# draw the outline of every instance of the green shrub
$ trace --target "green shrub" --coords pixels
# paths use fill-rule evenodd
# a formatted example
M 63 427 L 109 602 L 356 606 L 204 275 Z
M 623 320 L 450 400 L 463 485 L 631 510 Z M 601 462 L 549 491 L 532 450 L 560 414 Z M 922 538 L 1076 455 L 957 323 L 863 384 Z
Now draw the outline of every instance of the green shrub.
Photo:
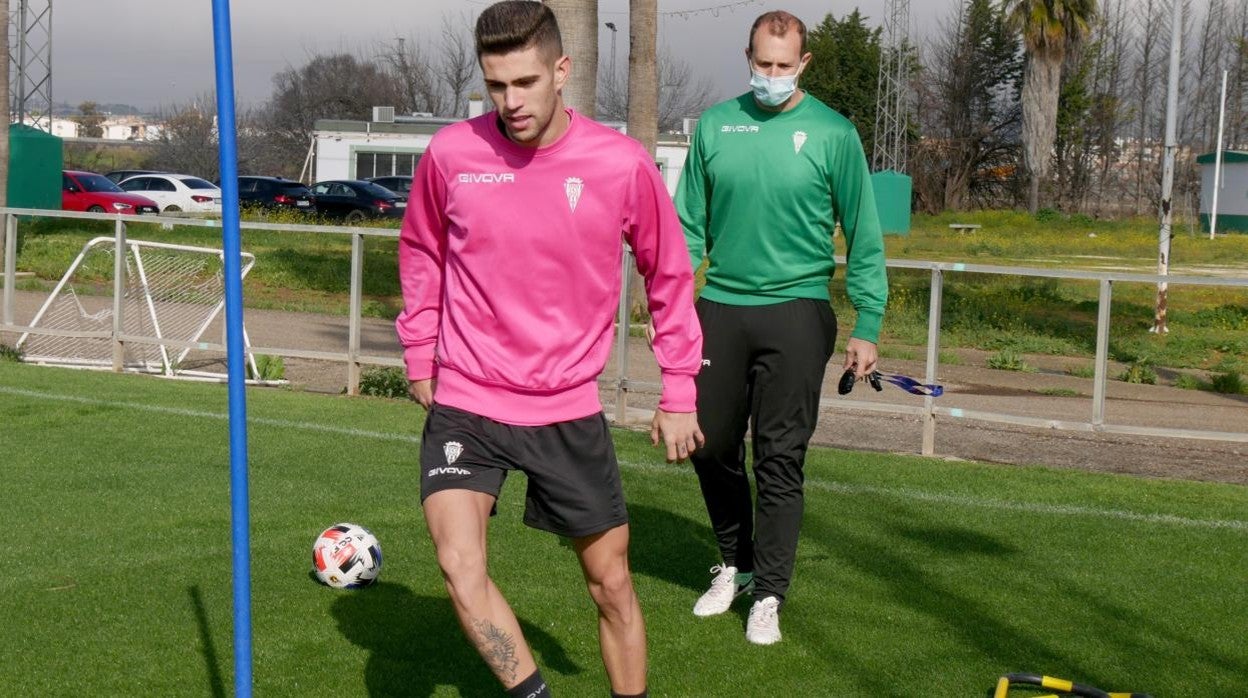
M 1035 370 L 1028 365 L 1018 353 L 1008 349 L 999 352 L 989 357 L 986 363 L 989 368 L 1000 370 L 1030 372 Z
M 1118 377 L 1121 381 L 1134 384 L 1141 384 L 1156 385 L 1158 376 L 1152 365 L 1139 361 L 1135 361 Z
M 1174 387 L 1189 390 L 1201 390 L 1208 389 L 1209 385 L 1198 378 L 1188 374 L 1181 374 L 1174 380 Z
M 1240 374 L 1232 371 L 1213 375 L 1211 379 L 1211 389 L 1215 392 L 1226 394 L 1248 394 L 1248 385 Z
M 396 367 L 383 367 L 365 370 L 361 376 L 359 389 L 362 395 L 389 398 L 407 398 L 409 382 L 403 369 Z
M 1047 208 L 1041 208 L 1036 212 L 1035 217 L 1036 221 L 1040 223 L 1050 223 L 1060 221 L 1062 217 L 1061 213 L 1054 209 L 1045 207 Z
M 1095 375 L 1095 364 L 1081 364 L 1079 365 L 1071 365 L 1066 368 L 1066 373 L 1069 375 L 1082 378 L 1093 378 Z
M 1084 395 L 1077 390 L 1065 388 L 1045 388 L 1035 391 L 1039 394 L 1048 396 L 1063 397 L 1079 397 Z
M 254 356 L 256 368 L 254 375 L 249 363 L 247 367 L 248 378 L 253 380 L 270 381 L 279 381 L 284 379 L 284 362 L 281 356 L 258 354 Z
M 0 361 L 15 362 L 20 362 L 22 358 L 22 352 L 18 349 L 9 346 L 5 344 L 0 344 Z
M 887 345 L 879 347 L 879 358 L 887 359 L 913 361 L 918 359 L 914 351 L 907 349 L 903 349 Z

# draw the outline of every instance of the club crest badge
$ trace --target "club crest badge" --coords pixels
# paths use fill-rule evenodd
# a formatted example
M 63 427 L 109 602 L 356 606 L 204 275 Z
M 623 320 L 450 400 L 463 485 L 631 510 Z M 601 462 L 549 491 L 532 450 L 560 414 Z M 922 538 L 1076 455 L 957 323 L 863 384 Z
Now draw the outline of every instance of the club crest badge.
M 449 441 L 444 444 L 443 449 L 447 464 L 449 465 L 454 463 L 462 453 L 464 449 L 463 445 L 461 443 L 454 441 Z
M 799 154 L 803 146 L 807 139 L 807 133 L 799 130 L 794 132 L 792 137 L 795 151 L 795 154 Z
M 582 179 L 575 177 L 570 177 L 565 180 L 564 185 L 565 192 L 570 209 L 574 212 L 577 207 L 580 198 L 584 188 L 584 184 Z

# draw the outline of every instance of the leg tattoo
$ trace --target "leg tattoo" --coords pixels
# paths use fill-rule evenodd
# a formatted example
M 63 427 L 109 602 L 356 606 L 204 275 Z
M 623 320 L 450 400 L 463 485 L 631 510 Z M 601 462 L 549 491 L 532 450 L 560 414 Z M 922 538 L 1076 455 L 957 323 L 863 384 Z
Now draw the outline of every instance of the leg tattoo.
M 486 619 L 478 619 L 471 622 L 475 633 L 473 640 L 482 656 L 495 674 L 508 683 L 515 681 L 519 662 L 516 651 L 516 640 Z

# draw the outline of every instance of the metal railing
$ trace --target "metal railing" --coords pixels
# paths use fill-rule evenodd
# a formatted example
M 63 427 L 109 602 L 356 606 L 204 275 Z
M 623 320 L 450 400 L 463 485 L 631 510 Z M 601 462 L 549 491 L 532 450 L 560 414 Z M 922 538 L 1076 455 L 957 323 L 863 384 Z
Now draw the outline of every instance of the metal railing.
M 348 394 L 357 394 L 363 365 L 403 367 L 402 357 L 368 355 L 361 352 L 361 337 L 364 237 L 369 236 L 384 238 L 398 238 L 398 231 L 393 229 L 322 225 L 285 224 L 246 221 L 240 224 L 241 230 L 259 230 L 351 236 L 347 348 L 345 352 L 326 351 L 295 347 L 275 347 L 253 344 L 248 348 L 252 353 L 322 361 L 345 362 Z M 0 215 L 4 215 L 4 250 L 3 323 L 0 330 L 19 333 L 42 334 L 67 334 L 63 331 L 15 324 L 16 239 L 19 216 L 107 221 L 114 224 L 115 249 L 124 249 L 128 224 L 136 223 L 215 228 L 222 227 L 219 219 L 186 217 L 122 215 L 15 208 L 0 208 Z M 123 333 L 119 317 L 115 316 L 113 329 L 109 336 L 114 345 L 117 357 L 126 342 L 161 345 L 178 348 L 225 352 L 224 342 L 186 342 Z M 119 255 L 113 281 L 114 298 L 120 297 L 124 282 L 124 274 Z
M 1114 283 L 1138 283 L 1248 288 L 1248 279 L 1090 271 L 1075 271 L 959 263 L 895 260 L 887 262 L 890 269 L 927 270 L 931 275 L 924 382 L 936 383 L 940 357 L 940 334 L 945 274 L 974 274 L 1090 281 L 1099 284 L 1093 393 L 1088 421 L 1051 419 L 998 412 L 938 406 L 932 397 L 925 397 L 922 405 L 892 404 L 837 398 L 834 404 L 842 408 L 916 416 L 922 419 L 922 454 L 933 454 L 937 417 L 1062 430 L 1243 442 L 1248 443 L 1248 433 L 1108 423 L 1105 413 L 1112 294 Z M 398 230 L 339 226 L 242 222 L 242 230 L 262 230 L 351 236 L 347 348 L 345 352 L 325 351 L 296 347 L 251 346 L 253 352 L 278 356 L 345 363 L 347 393 L 357 395 L 363 365 L 403 367 L 402 357 L 364 354 L 361 350 L 361 323 L 364 241 L 366 237 L 398 238 Z M 3 331 L 60 334 L 64 330 L 43 330 L 14 324 L 17 216 L 53 217 L 114 222 L 117 249 L 123 249 L 127 223 L 138 223 L 219 228 L 220 220 L 157 216 L 126 216 L 10 208 L 0 208 L 0 215 L 5 215 L 4 242 Z M 617 423 L 626 423 L 629 392 L 658 392 L 662 385 L 629 378 L 629 286 L 633 261 L 627 250 L 621 260 L 622 287 L 617 321 L 616 376 L 603 376 L 599 383 L 616 391 L 615 416 Z M 149 337 L 123 335 L 115 322 L 111 339 L 119 345 L 125 342 L 160 343 L 183 348 L 181 343 Z M 225 344 L 200 342 L 192 348 L 225 352 Z M 831 397 L 822 399 L 821 407 L 832 407 Z
M 1093 281 L 1099 284 L 1092 404 L 1088 421 L 1050 419 L 998 412 L 938 406 L 932 396 L 925 396 L 922 406 L 871 402 L 841 397 L 821 399 L 820 406 L 915 416 L 922 418 L 922 455 L 934 455 L 937 417 L 978 421 L 1057 430 L 1112 433 L 1129 435 L 1212 440 L 1248 443 L 1248 431 L 1234 432 L 1109 423 L 1105 417 L 1110 322 L 1113 285 L 1117 283 L 1134 283 L 1229 287 L 1248 289 L 1248 278 L 1234 278 L 1047 269 L 945 262 L 890 260 L 886 265 L 891 269 L 927 270 L 931 274 L 924 383 L 936 383 L 940 357 L 940 335 L 945 277 L 947 273 L 978 274 L 1056 279 Z M 627 393 L 632 390 L 653 392 L 662 389 L 659 383 L 629 380 L 627 344 L 628 328 L 622 321 L 628 316 L 622 301 L 618 331 L 616 421 L 623 421 L 627 408 Z M 626 264 L 622 297 L 627 300 L 631 275 Z M 836 262 L 843 267 L 846 259 L 837 256 Z

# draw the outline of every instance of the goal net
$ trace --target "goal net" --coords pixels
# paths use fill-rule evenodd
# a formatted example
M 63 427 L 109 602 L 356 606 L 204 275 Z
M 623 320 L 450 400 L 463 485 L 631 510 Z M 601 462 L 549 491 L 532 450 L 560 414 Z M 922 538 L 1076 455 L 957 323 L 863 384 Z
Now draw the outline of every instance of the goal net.
M 223 250 L 136 240 L 125 240 L 120 303 L 116 297 L 118 285 L 114 277 L 116 246 L 114 238 L 100 236 L 88 242 L 30 323 L 31 331 L 22 335 L 16 343 L 26 361 L 93 367 L 114 366 L 115 309 L 121 310 L 120 336 L 124 369 L 175 376 L 222 378 L 226 375 L 224 352 L 204 346 L 211 340 L 224 345 L 224 324 L 221 319 L 224 302 Z M 243 338 L 251 376 L 258 375 L 245 328 Z M 244 278 L 254 264 L 254 256 L 243 252 L 241 272 Z

